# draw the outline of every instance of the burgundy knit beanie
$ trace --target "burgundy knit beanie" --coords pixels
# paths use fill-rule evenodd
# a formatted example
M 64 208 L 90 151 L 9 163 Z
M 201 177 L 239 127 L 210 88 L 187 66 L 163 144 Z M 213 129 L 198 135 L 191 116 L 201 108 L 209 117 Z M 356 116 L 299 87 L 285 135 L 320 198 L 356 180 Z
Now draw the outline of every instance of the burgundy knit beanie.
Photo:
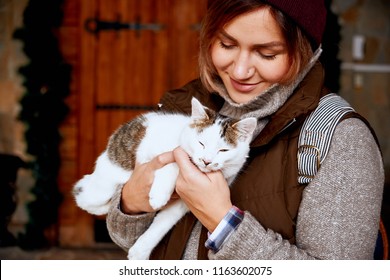
M 323 0 L 263 0 L 267 3 L 281 11 L 287 16 L 295 22 L 313 41 L 317 46 L 320 45 L 325 27 L 326 21 L 326 8 Z

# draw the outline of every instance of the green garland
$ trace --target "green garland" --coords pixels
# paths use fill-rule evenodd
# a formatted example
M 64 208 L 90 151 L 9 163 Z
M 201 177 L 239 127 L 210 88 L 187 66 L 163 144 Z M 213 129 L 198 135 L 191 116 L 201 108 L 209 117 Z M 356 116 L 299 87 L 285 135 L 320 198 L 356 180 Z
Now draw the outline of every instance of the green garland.
M 61 201 L 57 180 L 60 164 L 59 144 L 61 140 L 58 127 L 69 112 L 64 100 L 69 94 L 71 67 L 65 63 L 60 52 L 55 32 L 60 27 L 62 20 L 62 6 L 63 0 L 30 0 L 25 10 L 23 20 L 24 26 L 14 32 L 14 37 L 24 42 L 24 51 L 29 59 L 29 63 L 18 70 L 24 78 L 23 86 L 26 92 L 20 101 L 22 108 L 20 118 L 26 125 L 25 139 L 27 143 L 27 153 L 33 156 L 34 160 L 29 163 L 35 179 L 35 185 L 31 190 L 36 199 L 28 204 L 29 218 L 25 233 L 19 236 L 19 246 L 26 249 L 36 249 L 49 245 L 44 232 L 48 227 L 56 223 L 58 219 L 58 208 Z

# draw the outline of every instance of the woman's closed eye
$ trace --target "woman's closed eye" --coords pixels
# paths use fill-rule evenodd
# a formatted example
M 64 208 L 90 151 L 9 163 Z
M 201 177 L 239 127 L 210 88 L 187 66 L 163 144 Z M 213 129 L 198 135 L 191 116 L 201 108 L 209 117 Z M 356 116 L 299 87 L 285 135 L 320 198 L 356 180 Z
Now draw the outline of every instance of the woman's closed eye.
M 232 49 L 236 46 L 235 45 L 231 43 L 227 43 L 222 41 L 219 42 L 220 47 L 224 49 L 229 49 L 227 50 Z
M 268 60 L 272 60 L 276 59 L 276 55 L 274 54 L 265 54 L 258 52 L 259 56 L 264 59 Z

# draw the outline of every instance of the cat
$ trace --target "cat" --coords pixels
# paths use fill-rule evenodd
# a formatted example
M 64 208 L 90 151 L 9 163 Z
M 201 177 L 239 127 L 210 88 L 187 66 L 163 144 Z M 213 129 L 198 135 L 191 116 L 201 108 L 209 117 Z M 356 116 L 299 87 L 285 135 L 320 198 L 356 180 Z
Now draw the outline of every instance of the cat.
M 191 101 L 192 110 L 190 116 L 176 113 L 151 112 L 144 114 L 121 126 L 110 137 L 105 151 L 98 157 L 93 173 L 85 176 L 74 185 L 73 192 L 77 205 L 91 214 L 99 215 L 106 214 L 109 210 L 112 196 L 129 178 L 136 163 L 144 164 L 163 152 L 171 151 L 180 146 L 188 153 L 193 163 L 203 172 L 221 171 L 230 186 L 247 160 L 249 149 L 249 145 L 258 120 L 252 117 L 239 120 L 234 120 L 220 115 L 201 104 L 195 97 Z M 128 259 L 148 259 L 153 249 L 165 235 L 189 210 L 183 201 L 179 200 L 157 213 L 151 225 L 129 250 Z M 175 162 L 155 171 L 155 176 L 149 195 L 149 203 L 153 209 L 159 209 L 167 203 L 175 189 L 175 183 L 180 170 Z

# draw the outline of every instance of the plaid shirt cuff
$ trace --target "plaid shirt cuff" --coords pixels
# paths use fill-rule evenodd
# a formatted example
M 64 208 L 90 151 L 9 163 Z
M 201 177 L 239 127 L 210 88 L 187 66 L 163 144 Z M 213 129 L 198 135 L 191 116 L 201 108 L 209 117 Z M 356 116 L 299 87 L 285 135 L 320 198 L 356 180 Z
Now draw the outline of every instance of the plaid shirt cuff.
M 215 253 L 219 251 L 223 244 L 233 232 L 236 228 L 242 221 L 244 216 L 244 212 L 235 206 L 233 206 L 218 225 L 216 229 L 214 230 L 212 234 L 209 233 L 208 239 L 205 243 L 206 248 L 210 249 Z

